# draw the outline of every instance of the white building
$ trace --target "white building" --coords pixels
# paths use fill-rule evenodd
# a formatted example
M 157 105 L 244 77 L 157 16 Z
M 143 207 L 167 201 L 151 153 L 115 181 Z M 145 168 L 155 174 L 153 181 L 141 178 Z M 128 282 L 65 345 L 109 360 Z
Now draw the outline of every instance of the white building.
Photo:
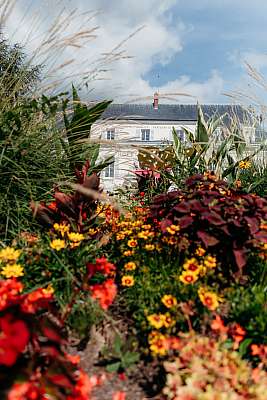
M 114 163 L 109 166 L 102 174 L 102 182 L 106 190 L 112 191 L 114 188 L 119 187 L 128 183 L 133 180 L 135 176 L 132 171 L 138 168 L 138 147 L 151 146 L 158 146 L 172 141 L 172 128 L 176 130 L 182 140 L 186 140 L 183 126 L 194 132 L 197 120 L 197 105 L 180 105 L 158 104 L 158 95 L 154 94 L 154 104 L 111 104 L 103 115 L 102 119 L 92 128 L 92 137 L 98 138 L 102 138 L 101 157 L 103 158 L 108 155 L 114 155 Z M 247 144 L 255 143 L 256 139 L 256 130 L 248 121 L 247 114 L 240 106 L 226 105 L 201 105 L 205 118 L 209 118 L 213 116 L 224 116 L 224 124 L 228 124 L 232 117 L 239 121 Z

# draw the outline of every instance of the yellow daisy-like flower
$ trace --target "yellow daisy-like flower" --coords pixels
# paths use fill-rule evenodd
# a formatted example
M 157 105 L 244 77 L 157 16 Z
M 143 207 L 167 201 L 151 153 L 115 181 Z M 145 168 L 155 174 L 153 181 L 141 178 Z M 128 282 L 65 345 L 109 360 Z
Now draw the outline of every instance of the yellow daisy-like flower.
M 204 265 L 208 268 L 216 268 L 217 263 L 215 262 L 217 261 L 216 258 L 217 257 L 208 256 L 206 258 L 205 256 Z
M 71 242 L 70 244 L 70 248 L 73 249 L 78 247 L 81 243 L 82 242 Z
M 138 238 L 140 238 L 146 240 L 147 240 L 149 236 L 148 235 L 146 231 L 142 231 L 137 234 Z
M 239 164 L 239 168 L 242 169 L 249 169 L 251 166 L 252 165 L 250 161 L 240 161 Z
M 0 251 L 0 260 L 6 262 L 16 262 L 19 257 L 21 253 L 21 251 L 19 250 L 17 250 L 11 247 L 6 247 L 1 250 Z
M 116 239 L 118 240 L 122 240 L 126 237 L 125 236 L 123 233 L 118 233 L 116 236 Z
M 55 239 L 51 242 L 50 243 L 50 247 L 53 249 L 58 251 L 64 248 L 65 248 L 66 244 L 64 240 L 59 239 Z
M 136 265 L 134 262 L 129 262 L 125 264 L 124 267 L 125 269 L 130 271 L 131 270 L 135 270 L 137 266 Z
M 150 341 L 150 349 L 153 354 L 156 355 L 162 356 L 166 355 L 166 354 L 168 350 L 168 341 L 166 337 L 164 335 L 160 334 L 156 336 Z
M 52 294 L 54 293 L 54 289 L 52 285 L 50 284 L 45 288 L 44 287 L 43 292 L 46 294 Z
M 134 251 L 132 250 L 127 250 L 123 252 L 123 255 L 129 257 L 133 255 L 134 253 Z
M 130 287 L 134 285 L 134 277 L 130 275 L 126 275 L 122 277 L 121 282 L 122 286 L 125 286 Z
M 147 230 L 151 229 L 151 225 L 149 224 L 145 224 L 147 225 L 142 225 L 142 229 Z
M 149 251 L 153 251 L 155 249 L 155 245 L 151 244 L 146 244 L 145 247 L 146 250 Z
M 163 315 L 164 321 L 163 323 L 165 328 L 168 328 L 174 326 L 176 322 L 171 316 L 169 313 L 167 313 Z
M 1 273 L 6 279 L 13 278 L 19 277 L 24 275 L 24 271 L 23 267 L 19 264 L 13 263 L 15 264 L 8 264 L 4 267 L 2 268 Z
M 70 241 L 76 242 L 80 242 L 85 239 L 84 235 L 79 233 L 72 232 L 68 234 L 68 237 Z
M 202 257 L 206 252 L 206 250 L 200 247 L 197 249 L 196 248 L 195 254 L 200 257 Z
M 180 274 L 179 279 L 182 283 L 187 284 L 192 284 L 196 282 L 198 278 L 198 274 L 190 271 L 185 270 L 187 271 L 183 271 L 181 275 Z
M 223 301 L 222 300 L 221 298 L 217 296 L 217 294 L 203 287 L 201 287 L 198 291 L 198 293 L 200 300 L 204 306 L 206 306 L 208 309 L 213 311 L 217 309 L 219 305 L 219 301 Z
M 61 236 L 64 236 L 64 234 L 69 232 L 70 226 L 71 225 L 65 224 L 61 224 L 55 223 L 53 226 L 56 231 L 60 232 Z
M 131 239 L 129 240 L 128 240 L 127 244 L 128 246 L 133 248 L 137 246 L 138 242 L 136 240 L 132 239 Z
M 168 226 L 166 229 L 166 230 L 169 234 L 173 235 L 180 230 L 180 227 L 177 225 L 171 224 L 173 225 Z
M 186 270 L 196 274 L 200 272 L 201 271 L 201 267 L 199 263 L 196 258 L 191 258 L 184 263 L 183 268 Z
M 164 325 L 165 318 L 163 314 L 154 314 L 147 316 L 147 319 L 150 325 L 155 328 L 158 329 L 162 328 Z
M 167 295 L 167 294 L 163 296 L 161 300 L 164 305 L 168 308 L 171 308 L 176 306 L 177 304 L 177 300 L 174 296 L 170 295 Z

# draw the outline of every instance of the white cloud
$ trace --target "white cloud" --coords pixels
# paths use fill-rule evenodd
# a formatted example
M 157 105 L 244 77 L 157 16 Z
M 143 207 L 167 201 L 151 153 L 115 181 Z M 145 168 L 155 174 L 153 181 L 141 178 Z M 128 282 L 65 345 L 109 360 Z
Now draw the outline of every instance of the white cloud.
M 77 75 L 85 70 L 90 71 L 96 69 L 109 69 L 105 73 L 98 71 L 98 80 L 94 80 L 89 87 L 94 87 L 93 96 L 113 98 L 117 101 L 128 100 L 135 96 L 151 96 L 157 88 L 151 86 L 144 78 L 156 63 L 167 65 L 174 56 L 183 50 L 183 37 L 191 27 L 185 25 L 179 18 L 171 25 L 168 15 L 172 7 L 177 4 L 177 0 L 147 0 L 143 1 L 137 0 L 112 1 L 100 0 L 81 1 L 68 0 L 57 2 L 50 0 L 43 1 L 17 0 L 12 15 L 6 23 L 6 30 L 14 39 L 25 44 L 29 52 L 33 50 L 43 37 L 51 25 L 52 18 L 58 15 L 64 4 L 65 8 L 61 13 L 61 21 L 68 15 L 69 10 L 76 7 L 80 11 L 73 16 L 70 24 L 64 27 L 61 34 L 65 36 L 80 29 L 85 30 L 99 26 L 96 40 L 89 40 L 83 48 L 68 47 L 64 52 L 50 49 L 50 54 L 54 62 L 50 64 L 50 68 L 60 64 L 65 60 L 74 59 L 73 63 L 56 74 L 60 78 L 73 74 Z M 180 76 L 159 88 L 161 93 L 184 92 L 194 96 L 201 102 L 215 102 L 223 88 L 223 80 L 217 71 L 213 71 L 208 79 L 204 82 L 194 82 L 187 76 Z M 99 62 L 104 53 L 108 53 L 141 26 L 145 27 L 114 52 L 127 51 L 121 55 L 129 55 L 134 58 L 121 58 L 115 62 L 111 62 L 106 65 Z M 87 9 L 100 12 L 88 21 L 88 16 L 84 14 Z M 181 102 L 191 102 L 197 101 L 185 97 L 177 98 Z M 25 14 L 26 6 L 32 4 L 32 8 Z M 27 35 L 31 31 L 31 40 Z

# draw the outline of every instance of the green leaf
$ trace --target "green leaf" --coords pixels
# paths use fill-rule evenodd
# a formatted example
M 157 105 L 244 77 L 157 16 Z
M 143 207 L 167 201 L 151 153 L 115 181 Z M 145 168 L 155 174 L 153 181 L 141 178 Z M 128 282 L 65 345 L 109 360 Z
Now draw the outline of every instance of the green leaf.
M 122 341 L 119 335 L 117 333 L 114 340 L 114 351 L 116 355 L 121 356 L 122 352 L 121 349 L 122 345 Z
M 242 358 L 246 353 L 248 348 L 253 341 L 254 340 L 250 338 L 246 338 L 246 339 L 242 341 L 239 347 L 239 352 Z
M 203 113 L 201 108 L 198 104 L 198 117 L 196 133 L 196 142 L 198 142 L 202 144 L 202 145 L 209 142 L 209 138 L 207 125 L 205 121 Z
M 111 373 L 113 372 L 117 372 L 119 369 L 121 365 L 121 364 L 120 360 L 119 362 L 117 362 L 110 364 L 106 367 L 106 370 Z

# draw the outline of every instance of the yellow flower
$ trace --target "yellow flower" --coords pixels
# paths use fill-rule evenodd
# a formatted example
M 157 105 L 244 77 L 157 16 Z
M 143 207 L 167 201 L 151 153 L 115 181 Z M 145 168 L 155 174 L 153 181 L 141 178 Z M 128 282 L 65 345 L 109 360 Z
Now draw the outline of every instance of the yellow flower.
M 80 241 L 84 240 L 84 235 L 79 233 L 71 232 L 72 233 L 68 233 L 68 237 L 70 241 L 77 242 L 82 242 Z
M 177 237 L 172 236 L 168 238 L 165 239 L 167 239 L 167 243 L 171 245 L 175 245 L 177 242 Z
M 180 227 L 177 225 L 171 224 L 173 225 L 168 226 L 166 229 L 169 234 L 173 235 L 180 230 Z
M 164 295 L 161 300 L 164 305 L 168 308 L 171 308 L 176 306 L 177 304 L 177 300 L 174 296 L 170 295 Z
M 123 255 L 128 257 L 133 255 L 134 253 L 134 251 L 128 250 L 127 250 L 123 252 Z
M 196 258 L 191 258 L 184 263 L 183 268 L 186 270 L 196 274 L 200 273 L 201 269 L 201 267 L 198 262 Z
M 137 234 L 138 238 L 140 238 L 146 240 L 148 239 L 148 235 L 146 231 L 142 231 Z
M 155 248 L 156 247 L 152 244 L 146 244 L 145 247 L 146 250 L 149 251 L 153 251 Z
M 126 237 L 125 236 L 123 233 L 118 233 L 116 236 L 116 239 L 118 240 L 122 240 Z
M 208 256 L 206 258 L 205 256 L 204 265 L 208 268 L 215 268 L 216 266 L 216 257 Z
M 44 287 L 43 292 L 46 294 L 52 294 L 54 293 L 54 289 L 52 285 L 50 284 L 45 288 Z
M 2 268 L 1 273 L 5 278 L 12 278 L 19 277 L 24 275 L 24 271 L 23 267 L 19 264 L 15 264 L 17 263 L 13 264 L 8 264 L 4 267 Z
M 197 249 L 196 250 L 195 254 L 200 257 L 202 257 L 206 252 L 206 250 L 200 247 Z
M 73 249 L 77 247 L 82 243 L 80 242 L 73 242 L 71 243 L 70 244 L 70 248 Z
M 155 328 L 158 329 L 162 328 L 164 325 L 164 321 L 165 319 L 163 314 L 153 314 L 148 316 L 147 315 L 147 319 L 150 325 Z
M 88 232 L 90 236 L 92 236 L 96 234 L 97 232 L 98 234 L 98 229 L 90 228 Z
M 134 285 L 134 277 L 130 275 L 126 275 L 122 277 L 121 282 L 122 286 L 126 286 L 129 287 Z
M 219 301 L 222 301 L 222 299 L 217 296 L 217 294 L 211 291 L 210 291 L 203 287 L 201 287 L 198 291 L 198 293 L 200 300 L 204 306 L 206 306 L 208 309 L 213 311 L 214 310 L 219 306 Z
M 1 250 L 0 251 L 0 260 L 6 262 L 10 261 L 16 262 L 19 257 L 21 253 L 21 251 L 19 250 L 17 250 L 11 247 L 6 247 Z
M 149 224 L 145 225 L 142 225 L 142 229 L 147 230 L 151 229 L 151 225 Z
M 61 236 L 64 236 L 65 233 L 69 232 L 70 226 L 67 224 L 61 224 L 55 223 L 53 226 L 55 230 L 60 232 Z
M 160 334 L 151 339 L 150 342 L 150 349 L 153 354 L 163 356 L 167 353 L 168 347 L 168 341 L 166 337 L 164 335 Z
M 125 264 L 124 267 L 125 269 L 130 271 L 131 270 L 135 270 L 136 268 L 136 264 L 133 262 L 129 262 Z
M 136 240 L 132 239 L 129 239 L 127 243 L 129 247 L 133 247 L 132 248 L 137 246 L 137 244 L 138 244 Z
M 239 164 L 239 168 L 242 169 L 246 169 L 250 168 L 252 164 L 251 163 L 250 161 L 240 161 Z
M 65 241 L 60 239 L 54 239 L 51 243 L 50 241 L 50 246 L 51 248 L 56 250 L 58 251 L 64 248 L 65 248 Z
M 164 319 L 163 323 L 165 328 L 168 328 L 174 326 L 176 322 L 175 321 L 171 316 L 169 313 L 167 313 L 163 315 L 163 319 Z
M 190 271 L 183 271 L 179 278 L 179 280 L 185 284 L 192 284 L 196 282 L 198 278 L 198 274 Z

